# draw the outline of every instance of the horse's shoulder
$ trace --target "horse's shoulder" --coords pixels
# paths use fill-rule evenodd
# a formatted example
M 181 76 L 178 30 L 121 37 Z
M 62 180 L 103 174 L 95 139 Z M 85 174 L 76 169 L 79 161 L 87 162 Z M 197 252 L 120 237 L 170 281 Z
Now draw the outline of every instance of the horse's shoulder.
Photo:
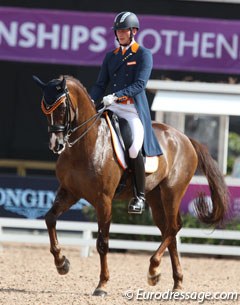
M 110 136 L 111 133 L 110 130 L 109 126 L 106 119 L 105 115 L 103 115 L 100 119 L 100 123 L 98 129 L 98 137 L 101 136 L 101 137 L 104 136 Z

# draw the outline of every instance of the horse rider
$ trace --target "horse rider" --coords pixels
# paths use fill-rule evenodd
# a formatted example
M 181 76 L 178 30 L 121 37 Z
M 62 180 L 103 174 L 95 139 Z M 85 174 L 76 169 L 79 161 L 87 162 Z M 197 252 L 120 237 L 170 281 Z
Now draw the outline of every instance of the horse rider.
M 104 106 L 108 106 L 108 109 L 117 114 L 118 116 L 127 120 L 131 129 L 133 138 L 133 142 L 129 149 L 130 167 L 133 176 L 134 196 L 130 201 L 128 207 L 128 213 L 141 214 L 145 207 L 145 169 L 143 156 L 154 156 L 161 155 L 162 152 L 152 128 L 150 112 L 145 90 L 146 85 L 151 73 L 153 61 L 151 52 L 137 43 L 134 38 L 139 29 L 139 21 L 136 15 L 131 12 L 121 12 L 115 17 L 113 27 L 116 39 L 119 44 L 119 48 L 107 53 L 104 59 L 96 82 L 93 86 L 90 93 L 92 99 L 95 101 L 102 99 Z M 110 87 L 110 94 L 103 96 L 108 86 Z

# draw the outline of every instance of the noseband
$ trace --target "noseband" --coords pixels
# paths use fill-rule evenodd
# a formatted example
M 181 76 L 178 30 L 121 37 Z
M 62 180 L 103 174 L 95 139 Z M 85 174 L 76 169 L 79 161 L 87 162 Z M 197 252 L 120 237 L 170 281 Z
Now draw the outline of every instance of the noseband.
M 43 98 L 41 104 L 41 108 L 45 115 L 48 115 L 53 113 L 59 106 L 61 104 L 65 102 L 66 104 L 65 120 L 65 124 L 64 125 L 54 124 L 48 126 L 48 132 L 51 133 L 57 133 L 62 132 L 64 135 L 64 142 L 68 144 L 69 147 L 71 147 L 75 144 L 88 133 L 88 132 L 94 125 L 101 116 L 104 111 L 105 111 L 106 107 L 105 107 L 88 119 L 81 124 L 73 128 L 71 127 L 73 120 L 71 120 L 71 107 L 74 112 L 76 115 L 76 112 L 74 108 L 67 88 L 65 88 L 64 91 L 63 95 L 62 95 L 54 102 L 52 106 L 46 106 L 46 103 L 43 96 Z M 93 120 L 92 124 L 77 138 L 73 141 L 69 143 L 69 137 L 76 131 L 87 124 L 87 123 L 91 121 Z

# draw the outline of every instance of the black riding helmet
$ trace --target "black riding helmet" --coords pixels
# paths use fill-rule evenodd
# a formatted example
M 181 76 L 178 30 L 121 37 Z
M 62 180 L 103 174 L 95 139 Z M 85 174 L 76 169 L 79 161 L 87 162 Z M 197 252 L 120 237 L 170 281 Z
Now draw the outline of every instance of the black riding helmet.
M 134 28 L 139 29 L 139 21 L 137 17 L 134 13 L 130 12 L 121 12 L 116 16 L 114 20 L 114 24 L 112 28 L 113 29 L 115 33 L 116 39 L 118 42 L 117 34 L 116 36 L 116 31 L 119 30 L 130 29 L 131 33 L 130 36 L 130 40 L 131 42 L 133 37 L 132 30 Z
M 134 13 L 130 12 L 121 12 L 116 16 L 114 20 L 114 24 L 112 28 L 114 31 L 122 29 L 130 29 L 135 28 L 139 29 L 139 21 L 137 17 Z

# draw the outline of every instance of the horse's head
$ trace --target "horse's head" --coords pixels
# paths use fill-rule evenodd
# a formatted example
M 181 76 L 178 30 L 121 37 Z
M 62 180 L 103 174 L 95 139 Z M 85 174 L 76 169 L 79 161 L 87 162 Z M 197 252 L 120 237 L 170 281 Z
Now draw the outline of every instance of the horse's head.
M 42 90 L 43 94 L 41 105 L 42 110 L 47 117 L 48 123 L 48 131 L 50 135 L 49 148 L 55 153 L 60 154 L 65 148 L 70 129 L 71 119 L 71 111 L 72 105 L 66 84 L 65 78 L 61 79 L 54 79 L 46 83 L 45 83 L 35 76 L 33 76 L 33 79 Z

